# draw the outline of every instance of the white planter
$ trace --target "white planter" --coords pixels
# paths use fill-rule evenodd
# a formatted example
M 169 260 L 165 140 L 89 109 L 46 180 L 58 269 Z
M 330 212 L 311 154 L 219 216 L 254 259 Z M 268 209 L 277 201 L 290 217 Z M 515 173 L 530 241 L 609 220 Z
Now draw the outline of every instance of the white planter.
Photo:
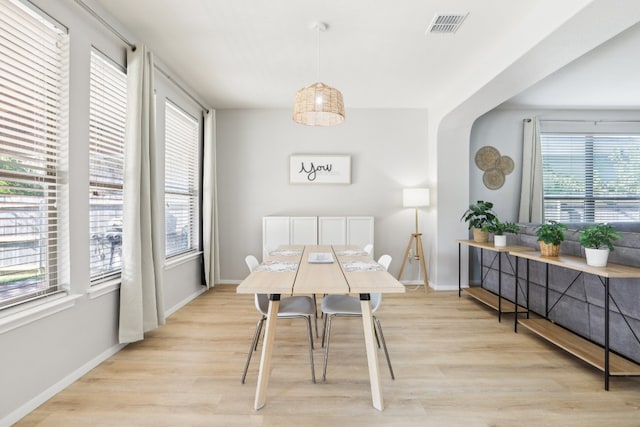
M 507 244 L 507 236 L 505 235 L 494 235 L 494 246 L 497 247 L 505 247 Z
M 604 249 L 585 248 L 586 259 L 587 265 L 595 267 L 605 267 L 607 264 L 609 253 L 610 252 L 608 248 Z

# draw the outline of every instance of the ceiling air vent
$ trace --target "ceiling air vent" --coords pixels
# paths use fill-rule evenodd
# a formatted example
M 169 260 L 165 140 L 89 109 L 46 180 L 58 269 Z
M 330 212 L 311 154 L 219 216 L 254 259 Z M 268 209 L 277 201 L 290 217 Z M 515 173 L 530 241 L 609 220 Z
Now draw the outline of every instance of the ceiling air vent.
M 461 25 L 467 16 L 468 12 L 464 14 L 443 14 L 435 15 L 426 33 L 455 33 Z

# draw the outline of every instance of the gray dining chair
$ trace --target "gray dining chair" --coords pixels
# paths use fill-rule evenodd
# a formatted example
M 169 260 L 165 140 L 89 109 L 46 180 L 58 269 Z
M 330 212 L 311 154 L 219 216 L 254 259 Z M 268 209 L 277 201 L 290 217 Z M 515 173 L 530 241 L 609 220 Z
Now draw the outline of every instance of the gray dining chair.
M 307 323 L 310 361 L 312 381 L 316 384 L 313 354 L 314 344 L 311 323 L 311 317 L 316 317 L 316 306 L 312 298 L 308 296 L 291 296 L 289 297 L 281 298 L 277 315 L 278 319 L 304 318 Z M 244 385 L 253 352 L 256 351 L 262 330 L 268 311 L 269 300 L 267 294 L 255 294 L 254 299 L 255 305 L 261 316 L 257 323 L 250 348 L 248 354 L 241 381 Z M 250 255 L 245 258 L 246 265 L 252 273 L 259 265 L 258 261 L 254 256 Z
M 328 361 L 331 324 L 334 317 L 362 317 L 361 304 L 359 298 L 346 295 L 327 295 L 322 299 L 321 308 L 324 315 L 324 322 L 322 340 L 322 344 L 325 348 L 325 352 L 323 372 L 323 381 L 326 381 L 326 374 Z M 395 379 L 386 343 L 384 337 L 380 321 L 375 315 L 381 303 L 382 293 L 372 293 L 370 302 L 375 326 L 375 331 L 378 347 L 382 344 L 392 379 Z M 382 255 L 377 262 L 387 270 L 392 260 L 391 255 Z

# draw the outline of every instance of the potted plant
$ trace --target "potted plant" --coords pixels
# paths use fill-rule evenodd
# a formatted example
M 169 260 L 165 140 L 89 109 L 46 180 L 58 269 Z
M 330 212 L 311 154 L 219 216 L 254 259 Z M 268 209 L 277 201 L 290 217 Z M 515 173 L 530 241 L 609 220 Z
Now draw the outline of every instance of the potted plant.
M 497 219 L 496 214 L 492 211 L 493 203 L 479 200 L 475 204 L 471 204 L 461 217 L 461 221 L 464 221 L 468 223 L 468 228 L 473 231 L 474 241 L 479 242 L 487 242 L 489 233 L 488 231 L 483 231 L 482 227 L 491 223 Z
M 520 227 L 516 224 L 512 222 L 502 222 L 497 218 L 490 223 L 483 226 L 481 230 L 487 231 L 494 234 L 494 246 L 498 247 L 502 247 L 506 246 L 506 233 L 516 234 L 520 231 Z
M 538 239 L 540 250 L 542 256 L 554 257 L 558 257 L 561 242 L 565 240 L 564 232 L 567 231 L 567 225 L 554 221 L 549 221 L 548 223 L 538 226 L 535 232 Z
M 614 227 L 604 223 L 600 223 L 587 227 L 580 231 L 580 235 L 579 239 L 581 244 L 585 249 L 585 252 L 587 265 L 597 267 L 603 267 L 607 265 L 609 252 L 614 250 L 613 242 L 622 236 L 616 231 Z

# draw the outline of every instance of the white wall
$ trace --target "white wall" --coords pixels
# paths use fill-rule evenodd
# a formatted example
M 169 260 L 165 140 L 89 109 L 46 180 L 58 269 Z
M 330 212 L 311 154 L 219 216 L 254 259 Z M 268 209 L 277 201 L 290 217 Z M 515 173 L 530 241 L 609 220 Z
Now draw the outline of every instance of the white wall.
M 494 203 L 494 210 L 502 221 L 517 221 L 522 167 L 522 146 L 523 126 L 522 119 L 529 117 L 525 111 L 515 112 L 510 112 L 509 117 L 495 117 L 500 110 L 493 110 L 476 120 L 471 130 L 470 147 L 470 155 L 468 160 L 470 189 L 469 193 L 470 203 L 479 200 L 490 201 Z M 504 185 L 500 189 L 490 190 L 483 183 L 483 171 L 478 168 L 475 163 L 475 155 L 482 146 L 493 146 L 504 156 L 508 156 L 514 161 L 515 167 L 512 173 L 506 176 Z
M 273 110 L 220 110 L 216 111 L 217 131 L 217 149 L 220 256 L 220 276 L 223 282 L 240 282 L 247 274 L 244 258 L 249 253 L 261 258 L 262 230 L 262 217 L 268 215 L 371 215 L 375 217 L 375 257 L 387 252 L 394 258 L 389 272 L 395 275 L 399 270 L 403 254 L 415 225 L 413 209 L 402 209 L 402 187 L 425 185 L 427 173 L 427 110 L 348 110 L 346 121 L 338 126 L 326 128 L 308 127 L 294 123 L 291 118 L 291 110 Z M 352 170 L 352 183 L 348 185 L 289 185 L 289 155 L 310 154 L 351 154 Z M 418 279 L 415 261 L 404 275 L 407 280 Z M 429 215 L 431 207 L 421 211 L 421 223 Z M 427 252 L 429 235 L 425 235 L 424 242 Z
M 471 156 L 469 164 L 470 176 L 470 200 L 488 200 L 494 202 L 494 209 L 502 220 L 517 221 L 522 167 L 522 145 L 523 119 L 536 116 L 541 120 L 604 120 L 640 120 L 640 110 L 583 110 L 533 109 L 518 108 L 520 109 L 498 108 L 485 114 L 476 120 L 472 128 L 470 146 Z M 506 183 L 501 189 L 491 190 L 485 187 L 482 182 L 482 172 L 475 166 L 473 156 L 478 149 L 486 144 L 496 147 L 502 154 L 511 156 L 515 163 L 514 172 L 506 177 Z
M 542 80 L 549 75 L 640 21 L 640 3 L 630 2 L 613 7 L 608 0 L 595 0 L 528 51 L 521 53 L 517 60 L 503 69 L 492 68 L 493 75 L 470 73 L 466 91 L 452 91 L 450 97 L 430 110 L 429 132 L 430 140 L 435 142 L 436 172 L 437 224 L 430 224 L 435 235 L 435 277 L 439 287 L 446 288 L 457 286 L 458 270 L 458 249 L 456 239 L 468 238 L 468 231 L 465 224 L 458 220 L 471 201 L 477 200 L 477 196 L 470 192 L 471 185 L 477 185 L 473 170 L 462 170 L 460 163 L 471 165 L 473 152 L 470 143 L 471 128 L 477 118 Z M 467 252 L 463 249 L 461 264 L 462 286 L 467 285 L 469 275 Z M 510 187 L 513 183 L 511 175 L 508 180 Z
M 376 256 L 388 251 L 395 259 L 390 272 L 397 272 L 406 243 L 413 229 L 413 211 L 401 208 L 401 188 L 426 185 L 432 188 L 433 206 L 420 212 L 432 284 L 450 286 L 457 280 L 457 251 L 455 240 L 466 236 L 466 227 L 458 220 L 469 201 L 480 197 L 470 190 L 470 152 L 475 152 L 470 144 L 471 126 L 475 119 L 638 20 L 631 9 L 635 2 L 613 8 L 608 0 L 596 0 L 528 53 L 517 52 L 518 61 L 479 74 L 470 69 L 463 89 L 456 88 L 427 114 L 427 110 L 348 110 L 346 123 L 334 128 L 308 128 L 292 123 L 289 110 L 222 110 L 217 112 L 221 277 L 228 281 L 238 281 L 246 275 L 243 259 L 248 252 L 260 256 L 261 216 L 281 214 L 322 215 L 374 215 L 376 220 Z M 72 307 L 0 334 L 0 425 L 11 423 L 117 350 L 118 292 L 89 295 L 88 246 L 88 158 L 87 145 L 88 63 L 90 42 L 116 60 L 124 60 L 124 46 L 72 1 L 34 0 L 38 5 L 71 29 L 71 188 L 71 291 L 79 297 L 71 303 Z M 353 184 L 346 186 L 292 186 L 288 184 L 288 156 L 293 153 L 319 153 L 352 154 Z M 199 291 L 199 263 L 193 260 L 168 266 L 165 282 L 171 284 L 164 304 L 170 313 Z M 502 136 L 488 122 L 477 125 L 477 144 L 484 144 L 486 139 L 516 134 L 522 118 L 507 115 L 494 124 L 505 128 Z M 493 139 L 491 145 L 498 144 L 507 152 L 506 139 Z M 414 267 L 407 277 L 416 277 Z M 462 278 L 467 272 L 463 262 Z
M 70 269 L 69 296 L 60 300 L 47 313 L 43 308 L 46 300 L 0 311 L 0 425 L 10 425 L 121 348 L 117 338 L 119 303 L 118 283 L 113 283 L 100 292 L 90 286 L 89 257 L 89 191 L 88 143 L 89 57 L 92 44 L 115 61 L 125 66 L 125 46 L 72 1 L 58 1 L 38 0 L 37 4 L 47 13 L 69 28 L 70 38 L 70 81 L 69 176 L 70 211 L 69 215 Z M 171 313 L 202 292 L 200 276 L 201 267 L 199 256 L 165 265 L 165 305 L 167 313 Z M 162 77 L 158 75 L 158 102 L 164 102 L 161 94 L 170 94 L 173 100 L 182 102 L 183 108 L 194 109 L 193 101 L 189 100 Z
M 505 107 L 493 109 L 476 120 L 472 128 L 470 141 L 469 176 L 470 188 L 469 193 L 470 201 L 482 200 L 494 202 L 494 209 L 502 221 L 513 221 L 517 222 L 519 203 L 522 167 L 522 151 L 523 119 L 536 116 L 541 120 L 617 120 L 640 120 L 640 110 L 573 110 L 518 108 Z M 514 160 L 515 166 L 513 173 L 507 175 L 504 186 L 495 190 L 488 189 L 482 182 L 482 171 L 477 168 L 474 162 L 474 156 L 478 149 L 487 145 L 495 147 L 504 155 L 508 155 Z M 472 281 L 479 281 L 479 269 L 476 258 L 472 256 L 471 275 Z M 542 128 L 550 126 L 543 123 Z

